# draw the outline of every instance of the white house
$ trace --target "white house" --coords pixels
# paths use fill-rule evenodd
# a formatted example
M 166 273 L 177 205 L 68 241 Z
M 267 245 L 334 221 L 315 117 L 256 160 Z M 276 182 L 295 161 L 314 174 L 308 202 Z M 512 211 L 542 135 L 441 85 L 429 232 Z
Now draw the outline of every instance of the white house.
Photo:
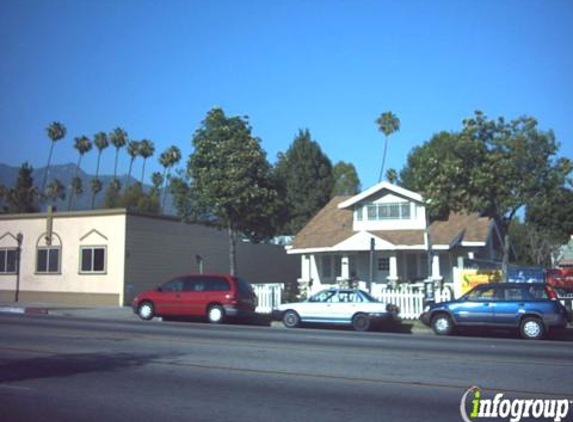
M 204 226 L 185 224 L 173 217 L 144 215 L 130 212 L 124 209 L 113 209 L 82 212 L 66 212 L 8 215 L 0 215 L 0 302 L 14 302 L 17 293 L 20 301 L 100 305 L 128 305 L 139 291 L 150 289 L 176 274 L 195 272 L 229 272 L 229 244 L 226 232 Z M 239 275 L 252 283 L 281 283 L 296 280 L 298 271 L 297 258 L 286 255 L 283 246 L 240 242 L 236 245 Z M 21 243 L 20 272 L 17 263 L 19 238 Z
M 292 244 L 286 248 L 288 253 L 301 256 L 301 275 L 298 281 L 302 289 L 308 289 L 311 293 L 333 284 L 353 282 L 369 283 L 372 270 L 372 281 L 376 288 L 389 283 L 422 281 L 430 276 L 436 281 L 451 282 L 454 269 L 460 258 L 481 259 L 491 261 L 501 260 L 502 238 L 494 220 L 475 214 L 452 213 L 446 221 L 435 221 L 428 226 L 424 200 L 419 194 L 386 182 L 382 182 L 353 197 L 335 197 L 297 234 Z

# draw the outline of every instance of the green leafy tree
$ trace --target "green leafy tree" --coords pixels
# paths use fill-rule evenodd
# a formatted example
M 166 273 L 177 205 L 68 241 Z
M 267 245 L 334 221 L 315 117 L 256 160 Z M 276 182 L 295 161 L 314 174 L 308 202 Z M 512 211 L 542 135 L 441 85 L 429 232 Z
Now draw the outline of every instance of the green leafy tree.
M 381 182 L 384 171 L 385 164 L 387 152 L 388 141 L 388 137 L 395 132 L 399 131 L 400 127 L 400 121 L 398 117 L 390 111 L 382 113 L 376 120 L 379 129 L 385 136 L 383 158 L 379 178 L 379 182 Z
M 99 178 L 100 161 L 102 153 L 109 145 L 109 141 L 106 132 L 98 132 L 94 137 L 94 144 L 98 151 L 95 178 L 91 182 L 92 200 L 91 204 L 91 208 L 94 209 L 95 207 L 95 199 L 97 194 L 101 191 L 103 187 L 102 183 Z
M 75 142 L 74 147 L 78 152 L 78 160 L 72 181 L 72 187 L 69 198 L 68 207 L 68 212 L 71 208 L 73 203 L 74 196 L 79 196 L 83 193 L 83 189 L 81 185 L 81 179 L 77 176 L 79 171 L 81 170 L 81 163 L 84 155 L 92 149 L 92 144 L 90 140 L 85 136 L 75 138 Z
M 144 192 L 141 182 L 135 182 L 134 184 L 126 188 L 121 194 L 118 201 L 118 205 L 123 208 L 127 208 L 128 210 L 152 214 L 158 214 L 160 209 L 159 197 L 151 192 L 149 194 Z
M 402 183 L 408 188 L 422 193 L 431 200 L 430 207 L 434 214 L 462 210 L 482 212 L 498 221 L 505 234 L 503 263 L 505 268 L 509 258 L 509 227 L 519 209 L 530 206 L 539 198 L 545 197 L 557 187 L 563 186 L 572 168 L 571 160 L 557 157 L 559 146 L 552 131 L 540 131 L 536 119 L 523 116 L 507 123 L 502 117 L 491 121 L 479 110 L 473 117 L 463 121 L 463 129 L 458 133 L 440 133 L 429 142 L 413 151 L 408 158 L 408 165 L 401 173 Z
M 41 193 L 44 193 L 49 174 L 49 170 L 50 168 L 53 151 L 54 144 L 58 141 L 62 139 L 66 136 L 66 127 L 62 123 L 58 122 L 54 122 L 48 126 L 46 130 L 47 134 L 51 141 L 47 164 L 43 180 L 41 189 Z
M 38 190 L 34 187 L 33 172 L 33 167 L 26 162 L 20 167 L 17 179 L 13 188 L 5 190 L 4 196 L 5 204 L 5 211 L 9 213 L 34 213 L 39 211 L 38 200 Z
M 332 172 L 334 181 L 334 184 L 332 196 L 341 195 L 354 195 L 360 192 L 361 186 L 359 178 L 355 166 L 352 164 L 341 161 L 334 165 Z
M 139 154 L 143 159 L 141 178 L 140 182 L 143 184 L 144 180 L 146 160 L 151 157 L 152 157 L 155 151 L 155 147 L 152 141 L 147 139 L 143 139 L 140 143 L 140 147 Z
M 258 241 L 273 235 L 273 220 L 279 206 L 278 195 L 271 172 L 271 167 L 260 145 L 260 140 L 252 136 L 250 126 L 246 118 L 238 117 L 227 117 L 221 108 L 213 108 L 208 113 L 200 128 L 196 132 L 193 138 L 194 151 L 188 162 L 188 170 L 191 181 L 191 189 L 196 196 L 198 206 L 204 212 L 212 215 L 219 226 L 226 227 L 229 235 L 230 273 L 237 274 L 235 245 L 238 232 L 254 241 Z
M 525 221 L 534 226 L 539 230 L 546 233 L 557 245 L 565 244 L 573 233 L 573 191 L 563 186 L 550 190 L 546 195 L 536 197 L 532 203 L 528 205 L 526 213 Z
M 332 164 L 329 158 L 325 155 L 317 142 L 312 140 L 310 132 L 306 130 L 300 130 L 287 151 L 278 155 L 278 161 L 276 167 L 276 173 L 280 186 L 281 198 L 284 202 L 287 213 L 286 222 L 282 227 L 282 233 L 287 234 L 294 234 L 301 230 L 304 226 L 331 198 L 335 181 L 333 175 Z
M 53 179 L 47 186 L 47 198 L 51 201 L 53 206 L 56 206 L 57 201 L 60 200 L 64 201 L 66 197 L 66 189 L 63 183 L 58 179 Z

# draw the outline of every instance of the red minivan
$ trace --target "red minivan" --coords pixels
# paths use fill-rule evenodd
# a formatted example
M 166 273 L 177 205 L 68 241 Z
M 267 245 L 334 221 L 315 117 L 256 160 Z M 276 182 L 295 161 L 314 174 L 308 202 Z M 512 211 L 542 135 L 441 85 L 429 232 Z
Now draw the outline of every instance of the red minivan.
M 135 298 L 132 304 L 133 311 L 143 320 L 151 320 L 154 316 L 169 317 L 204 316 L 212 323 L 221 323 L 229 317 L 253 316 L 256 306 L 256 296 L 251 285 L 240 278 L 225 274 L 190 274 L 177 276 L 154 290 L 139 293 Z

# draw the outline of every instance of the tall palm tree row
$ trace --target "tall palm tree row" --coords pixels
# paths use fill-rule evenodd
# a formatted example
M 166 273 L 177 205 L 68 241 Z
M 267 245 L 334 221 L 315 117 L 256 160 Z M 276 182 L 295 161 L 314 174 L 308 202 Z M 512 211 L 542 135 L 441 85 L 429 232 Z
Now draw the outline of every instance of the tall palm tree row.
M 46 192 L 47 198 L 51 201 L 53 206 L 55 207 L 58 199 L 65 200 L 66 196 L 66 189 L 63 183 L 58 179 L 53 179 L 48 183 Z
M 98 150 L 95 179 L 94 177 L 91 182 L 92 197 L 91 208 L 94 209 L 95 207 L 95 200 L 96 196 L 102 189 L 102 183 L 99 179 L 100 160 L 103 151 L 109 146 L 109 142 L 107 134 L 104 132 L 99 132 L 94 135 L 94 144 Z
M 167 181 L 169 178 L 169 173 L 170 169 L 180 161 L 181 157 L 181 152 L 177 146 L 171 146 L 164 151 L 160 156 L 159 160 L 160 164 L 164 167 L 163 177 L 164 189 L 163 196 L 161 204 L 161 208 L 165 208 L 164 207 L 167 191 Z
M 75 137 L 75 142 L 74 147 L 79 153 L 78 160 L 72 181 L 71 190 L 69 198 L 68 207 L 68 211 L 71 210 L 74 194 L 80 195 L 83 191 L 81 183 L 81 178 L 77 177 L 78 172 L 81 168 L 81 162 L 84 155 L 92 149 L 92 144 L 90 140 L 85 136 L 81 136 L 76 138 Z
M 46 129 L 47 134 L 51 141 L 47 165 L 44 174 L 44 176 L 40 193 L 43 194 L 45 190 L 52 157 L 54 144 L 65 137 L 67 132 L 66 128 L 62 123 L 58 122 L 52 122 Z
M 155 149 L 153 142 L 147 139 L 143 139 L 140 143 L 140 147 L 139 154 L 143 159 L 141 178 L 140 182 L 143 186 L 144 180 L 145 168 L 146 160 L 154 155 Z
M 400 121 L 398 117 L 390 111 L 388 111 L 381 114 L 376 120 L 379 130 L 385 135 L 385 139 L 383 157 L 382 164 L 381 168 L 378 182 L 382 182 L 382 177 L 384 173 L 388 142 L 388 136 L 400 130 Z
M 140 142 L 138 141 L 133 140 L 128 142 L 127 150 L 128 154 L 130 157 L 130 161 L 129 165 L 128 176 L 126 184 L 126 188 L 128 187 L 131 177 L 132 172 L 133 164 L 136 158 L 139 156 L 140 152 Z
M 109 139 L 111 144 L 115 147 L 116 151 L 115 157 L 114 172 L 114 176 L 112 181 L 115 188 L 119 190 L 121 186 L 117 178 L 117 166 L 118 160 L 119 150 L 125 146 L 128 140 L 128 136 L 126 131 L 118 127 L 109 135 Z

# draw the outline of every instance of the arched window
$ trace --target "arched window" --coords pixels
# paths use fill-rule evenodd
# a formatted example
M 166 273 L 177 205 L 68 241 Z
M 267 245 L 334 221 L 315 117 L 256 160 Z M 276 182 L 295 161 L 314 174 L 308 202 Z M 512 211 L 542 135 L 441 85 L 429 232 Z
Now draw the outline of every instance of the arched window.
M 17 267 L 17 250 L 18 244 L 17 237 L 8 232 L 1 236 L 0 237 L 0 275 L 7 274 L 15 274 Z
M 62 245 L 61 238 L 56 233 L 52 232 L 50 238 L 47 233 L 42 234 L 39 238 L 36 245 L 36 274 L 61 274 L 61 254 Z

